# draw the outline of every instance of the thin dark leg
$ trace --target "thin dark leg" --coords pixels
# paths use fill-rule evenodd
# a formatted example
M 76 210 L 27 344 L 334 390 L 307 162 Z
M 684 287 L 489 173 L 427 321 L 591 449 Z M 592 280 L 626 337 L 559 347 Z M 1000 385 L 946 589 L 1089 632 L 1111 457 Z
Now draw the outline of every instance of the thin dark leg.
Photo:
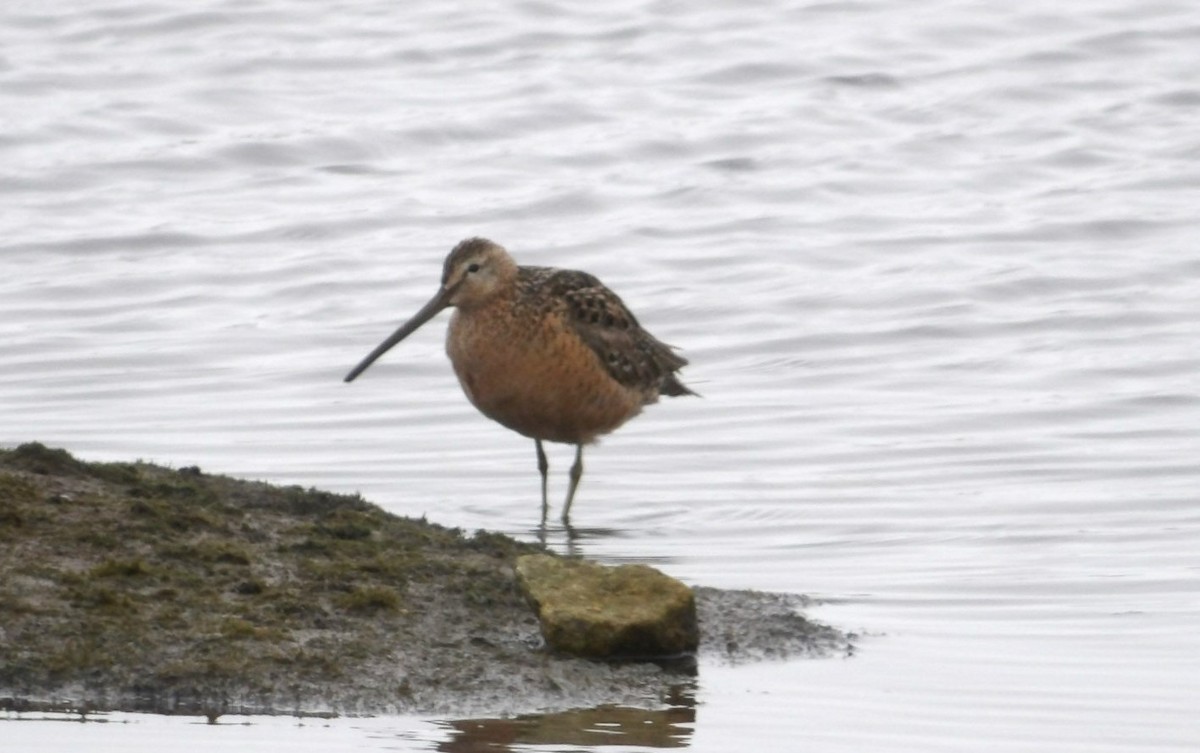
M 535 440 L 537 455 L 538 467 L 541 477 L 542 517 L 542 523 L 545 524 L 548 514 L 547 480 L 548 476 L 548 461 L 541 440 Z
M 583 472 L 582 453 L 583 455 L 583 444 L 578 444 L 575 459 L 569 473 L 570 483 L 562 517 L 563 523 L 568 524 L 571 505 L 578 485 Z

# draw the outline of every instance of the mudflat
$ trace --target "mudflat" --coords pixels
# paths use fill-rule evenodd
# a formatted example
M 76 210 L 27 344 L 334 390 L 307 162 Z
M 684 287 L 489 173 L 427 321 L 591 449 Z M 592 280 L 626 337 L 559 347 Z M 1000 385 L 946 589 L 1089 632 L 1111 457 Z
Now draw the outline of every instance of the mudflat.
M 403 713 L 515 713 L 616 703 L 645 706 L 662 702 L 697 671 L 698 662 L 599 662 L 553 654 L 542 641 L 537 620 L 515 584 L 515 558 L 544 549 L 497 533 L 462 531 L 388 513 L 360 497 L 210 475 L 195 467 L 168 468 L 146 463 L 87 463 L 61 450 L 31 443 L 0 452 L 0 679 L 0 708 L 13 709 L 121 710 L 218 716 L 229 713 L 340 715 Z M 735 662 L 850 653 L 853 637 L 803 618 L 804 597 L 696 587 L 702 657 Z

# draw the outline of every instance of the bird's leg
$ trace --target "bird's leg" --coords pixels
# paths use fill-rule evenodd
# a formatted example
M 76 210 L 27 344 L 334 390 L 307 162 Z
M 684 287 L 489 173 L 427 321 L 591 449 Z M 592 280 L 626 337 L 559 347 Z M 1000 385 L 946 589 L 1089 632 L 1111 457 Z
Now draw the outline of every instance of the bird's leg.
M 538 467 L 541 477 L 542 517 L 542 523 L 544 527 L 548 514 L 547 480 L 548 476 L 548 461 L 541 440 L 535 440 L 537 455 Z
M 562 518 L 563 524 L 569 524 L 569 515 L 570 509 L 575 493 L 583 472 L 583 465 L 582 460 L 583 448 L 583 444 L 578 444 L 574 462 L 570 470 L 569 477 L 570 481 Z

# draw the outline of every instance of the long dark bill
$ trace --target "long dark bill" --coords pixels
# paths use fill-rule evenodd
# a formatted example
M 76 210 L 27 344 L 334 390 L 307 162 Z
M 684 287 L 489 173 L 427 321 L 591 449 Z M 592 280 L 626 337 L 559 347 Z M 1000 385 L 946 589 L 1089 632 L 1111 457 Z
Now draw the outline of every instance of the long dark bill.
M 350 383 L 385 353 L 420 327 L 449 305 L 450 297 L 453 292 L 453 288 L 442 287 L 437 294 L 410 319 L 378 346 L 365 358 L 347 374 L 343 381 Z

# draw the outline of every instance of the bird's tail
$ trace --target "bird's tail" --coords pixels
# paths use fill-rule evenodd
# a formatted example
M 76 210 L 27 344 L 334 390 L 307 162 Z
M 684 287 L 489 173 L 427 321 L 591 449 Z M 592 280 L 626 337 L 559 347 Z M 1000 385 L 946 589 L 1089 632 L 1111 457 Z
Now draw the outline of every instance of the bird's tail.
M 660 394 L 668 396 L 683 396 L 687 395 L 700 396 L 699 394 L 688 387 L 681 382 L 674 373 L 670 373 L 665 378 L 660 389 Z

